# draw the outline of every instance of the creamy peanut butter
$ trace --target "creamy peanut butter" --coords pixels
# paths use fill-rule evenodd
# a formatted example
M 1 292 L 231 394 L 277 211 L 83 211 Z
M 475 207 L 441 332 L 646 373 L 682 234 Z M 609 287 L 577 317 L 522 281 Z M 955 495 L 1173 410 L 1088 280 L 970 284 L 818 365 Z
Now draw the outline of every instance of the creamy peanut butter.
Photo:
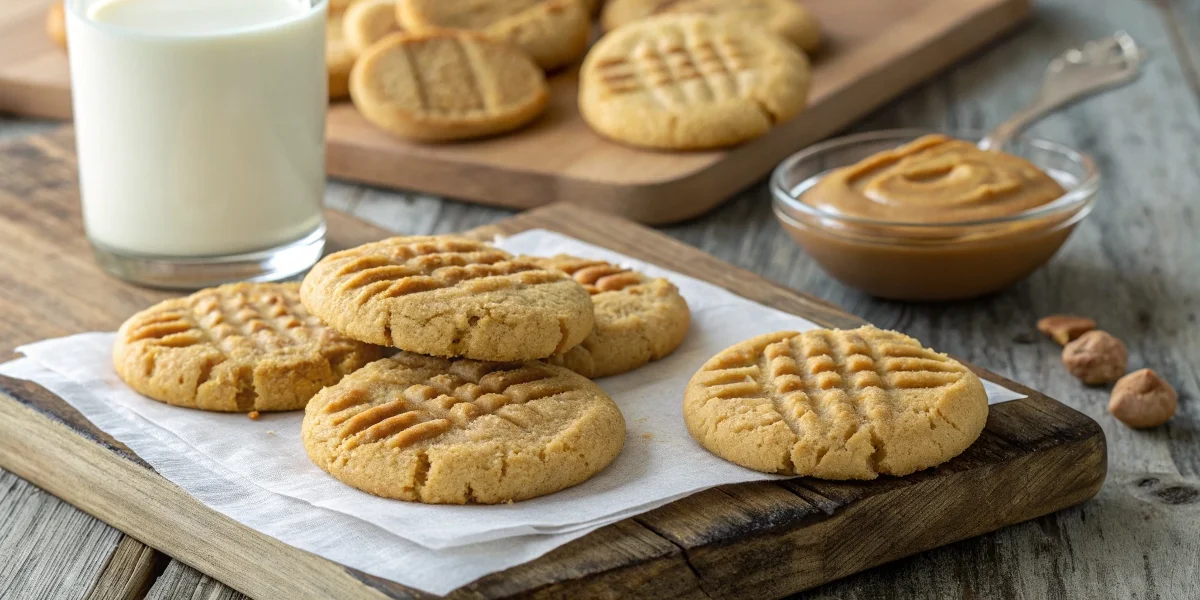
M 856 164 L 831 171 L 799 196 L 798 201 L 819 211 L 814 213 L 776 205 L 782 222 L 790 234 L 831 276 L 878 297 L 908 300 L 948 300 L 970 298 L 1000 290 L 1027 276 L 1055 253 L 1072 231 L 1079 209 L 1055 210 L 1043 215 L 1020 216 L 1027 211 L 1047 205 L 1067 193 L 1059 183 L 1024 158 L 1000 152 L 980 150 L 975 144 L 941 135 L 927 135 L 897 148 L 873 155 Z
M 822 211 L 851 217 L 917 224 L 953 223 L 1013 215 L 1048 203 L 1062 196 L 1066 192 L 1056 181 L 1027 160 L 1010 154 L 979 149 L 975 144 L 941 135 L 928 135 L 893 150 L 879 153 L 851 166 L 835 170 L 824 177 L 801 197 L 801 201 Z

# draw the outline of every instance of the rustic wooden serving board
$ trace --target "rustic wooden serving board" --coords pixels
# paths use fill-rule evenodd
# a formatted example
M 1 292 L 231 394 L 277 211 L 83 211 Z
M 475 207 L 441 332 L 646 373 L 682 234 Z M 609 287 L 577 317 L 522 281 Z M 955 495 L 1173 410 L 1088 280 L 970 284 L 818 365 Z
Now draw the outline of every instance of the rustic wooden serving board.
M 843 484 L 806 479 L 736 485 L 709 490 L 597 531 L 532 562 L 484 578 L 451 594 L 460 598 L 553 597 L 692 598 L 779 597 L 898 558 L 1072 506 L 1096 495 L 1106 475 L 1105 437 L 1096 422 L 1044 395 L 977 368 L 983 377 L 1028 394 L 1029 398 L 993 406 L 981 438 L 965 453 L 941 467 L 905 477 Z M 207 508 L 155 472 L 126 447 L 100 431 L 59 398 L 32 384 L 0 377 L 0 465 L 112 525 L 255 598 L 405 598 L 425 595 L 316 557 L 255 532 Z M 43 338 L 93 330 L 114 330 L 125 317 L 169 294 L 126 285 L 104 275 L 93 262 L 81 231 L 72 140 L 66 132 L 0 145 L 0 359 L 11 358 L 13 346 Z M 473 233 L 483 236 L 541 228 L 559 231 L 720 285 L 752 299 L 830 326 L 854 327 L 863 321 L 816 299 L 788 290 L 665 236 L 622 219 L 560 204 L 522 214 Z M 376 239 L 385 232 L 331 211 L 330 236 L 334 250 Z
M 985 44 L 1024 19 L 1030 0 L 803 0 L 819 17 L 830 38 L 826 49 L 815 58 L 814 85 L 808 112 L 757 140 L 726 151 L 681 153 L 650 152 L 631 149 L 600 138 L 587 127 L 576 110 L 576 75 L 570 68 L 552 78 L 552 100 L 548 112 L 530 127 L 510 135 L 468 143 L 425 145 L 402 142 L 375 129 L 346 102 L 332 105 L 328 118 L 328 174 L 353 181 L 411 190 L 513 208 L 528 208 L 559 201 L 571 201 L 647 223 L 674 222 L 702 214 L 767 173 L 786 155 L 843 128 L 911 86 Z M 44 12 L 50 0 L 4 0 L 0 5 L 0 110 L 30 116 L 69 118 L 71 112 L 66 54 L 51 44 L 44 31 Z

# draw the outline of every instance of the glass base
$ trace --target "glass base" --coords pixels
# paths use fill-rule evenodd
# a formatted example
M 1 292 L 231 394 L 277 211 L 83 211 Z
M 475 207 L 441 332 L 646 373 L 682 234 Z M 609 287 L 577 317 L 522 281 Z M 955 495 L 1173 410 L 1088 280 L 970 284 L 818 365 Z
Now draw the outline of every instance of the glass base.
M 239 281 L 279 281 L 304 273 L 320 259 L 324 250 L 326 227 L 323 222 L 319 227 L 299 240 L 273 248 L 234 255 L 186 258 L 182 257 L 162 257 L 131 254 L 107 247 L 95 241 L 91 243 L 97 261 L 108 273 L 131 283 L 150 287 L 181 290 L 191 290 Z

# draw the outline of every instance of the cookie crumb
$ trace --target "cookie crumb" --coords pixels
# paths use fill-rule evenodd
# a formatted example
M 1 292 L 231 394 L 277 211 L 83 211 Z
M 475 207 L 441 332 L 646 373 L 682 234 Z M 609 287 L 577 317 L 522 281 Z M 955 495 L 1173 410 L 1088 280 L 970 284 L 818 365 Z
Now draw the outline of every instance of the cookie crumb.
M 652 433 L 646 432 L 648 433 L 644 433 L 640 436 L 645 440 L 650 441 L 654 439 L 654 435 Z
M 265 431 L 267 435 L 275 436 L 276 434 L 276 432 L 272 430 Z
M 247 414 L 248 418 L 252 420 L 259 420 L 260 416 L 261 416 L 259 411 L 252 411 L 248 413 Z

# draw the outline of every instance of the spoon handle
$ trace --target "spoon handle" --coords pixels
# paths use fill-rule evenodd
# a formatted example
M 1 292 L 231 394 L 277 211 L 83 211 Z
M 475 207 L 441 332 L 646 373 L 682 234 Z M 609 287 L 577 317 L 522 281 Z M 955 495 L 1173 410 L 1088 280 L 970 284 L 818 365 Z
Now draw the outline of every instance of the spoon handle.
M 1015 136 L 1034 122 L 1063 106 L 1102 90 L 1123 85 L 1136 79 L 1145 56 L 1132 37 L 1122 30 L 1111 36 L 1088 42 L 1081 47 L 1069 49 L 1049 63 L 1044 74 L 1042 86 L 1028 105 L 988 133 L 978 144 L 981 149 L 1000 149 Z

